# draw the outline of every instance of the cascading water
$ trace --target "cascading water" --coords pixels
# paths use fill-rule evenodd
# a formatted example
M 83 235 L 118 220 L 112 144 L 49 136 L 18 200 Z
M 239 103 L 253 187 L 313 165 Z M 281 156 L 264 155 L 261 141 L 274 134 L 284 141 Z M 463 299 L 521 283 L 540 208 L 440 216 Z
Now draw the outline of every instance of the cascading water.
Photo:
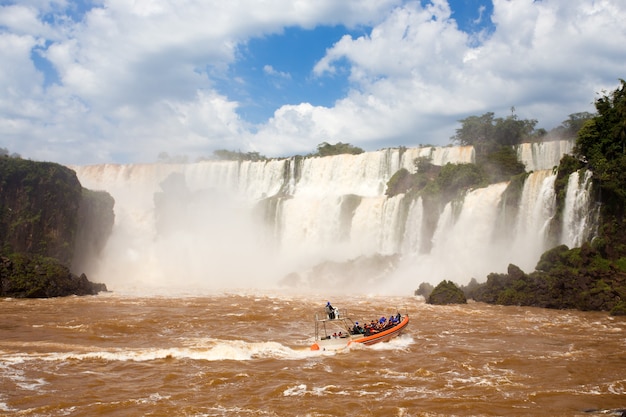
M 578 172 L 572 173 L 569 178 L 565 204 L 562 217 L 562 235 L 561 242 L 571 247 L 579 247 L 584 242 L 589 240 L 595 233 L 596 222 L 598 212 L 591 207 L 590 191 L 592 174 L 591 171 L 585 171 L 582 181 Z
M 532 269 L 544 247 L 543 232 L 554 211 L 554 196 L 548 193 L 555 176 L 548 170 L 532 173 L 524 188 L 517 229 L 508 234 L 508 243 L 495 239 L 499 205 L 507 182 L 468 192 L 463 202 L 449 203 L 429 232 L 424 229 L 427 222 L 422 199 L 400 195 L 389 198 L 384 195 L 387 182 L 400 167 L 415 173 L 414 159 L 427 156 L 436 165 L 474 162 L 474 150 L 470 147 L 388 149 L 356 155 L 341 155 L 321 158 L 291 159 L 256 162 L 214 161 L 180 165 L 159 164 L 78 166 L 74 168 L 83 187 L 108 191 L 115 199 L 115 223 L 113 233 L 101 258 L 86 271 L 91 280 L 104 282 L 111 288 L 162 287 L 222 289 L 274 287 L 288 273 L 307 269 L 326 260 L 342 261 L 375 254 L 400 256 L 403 260 L 395 274 L 375 288 L 337 286 L 336 290 L 391 292 L 405 294 L 412 291 L 423 281 L 435 283 L 447 278 L 463 284 L 473 277 L 482 281 L 489 272 L 503 272 L 510 261 L 525 269 Z M 555 141 L 552 149 L 548 143 L 541 146 L 550 161 L 540 162 L 540 155 L 531 153 L 534 166 L 550 165 L 564 144 Z M 584 211 L 572 209 L 584 217 Z
M 526 167 L 526 171 L 546 170 L 550 170 L 559 165 L 560 160 L 563 155 L 572 153 L 574 142 L 570 140 L 561 140 L 559 141 L 524 143 L 517 146 L 517 153 L 518 159 L 524 163 Z
M 509 261 L 525 269 L 534 267 L 541 254 L 546 250 L 548 226 L 555 213 L 556 207 L 556 197 L 554 191 L 554 183 L 557 176 L 550 170 L 542 170 L 531 173 L 525 182 L 517 216 L 517 222 L 510 252 Z

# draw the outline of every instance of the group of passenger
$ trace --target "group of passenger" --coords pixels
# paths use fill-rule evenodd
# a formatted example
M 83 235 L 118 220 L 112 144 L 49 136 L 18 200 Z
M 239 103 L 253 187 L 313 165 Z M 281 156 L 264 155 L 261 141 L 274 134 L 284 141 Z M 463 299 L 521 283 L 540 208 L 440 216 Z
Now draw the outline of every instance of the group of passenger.
M 384 316 L 377 320 L 371 320 L 370 323 L 365 323 L 362 327 L 357 321 L 350 332 L 352 334 L 363 334 L 367 336 L 378 333 L 393 327 L 401 322 L 402 318 L 401 314 L 399 312 L 395 315 L 390 315 L 388 319 Z M 330 304 L 328 301 L 325 308 L 329 320 L 339 319 L 339 311 Z M 340 333 L 333 333 L 333 338 L 339 338 L 346 337 L 349 335 Z
M 384 316 L 377 320 L 371 320 L 370 323 L 366 323 L 362 326 L 357 322 L 354 324 L 351 334 L 363 334 L 367 336 L 378 333 L 387 329 L 391 328 L 400 323 L 402 318 L 400 313 L 397 313 L 397 315 L 391 315 L 388 319 Z

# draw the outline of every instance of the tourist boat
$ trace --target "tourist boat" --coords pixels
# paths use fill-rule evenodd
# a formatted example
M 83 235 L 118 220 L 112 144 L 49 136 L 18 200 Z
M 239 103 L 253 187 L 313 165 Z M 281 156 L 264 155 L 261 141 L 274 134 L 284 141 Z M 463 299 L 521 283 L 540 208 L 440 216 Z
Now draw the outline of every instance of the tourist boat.
M 400 313 L 393 317 L 393 321 L 390 325 L 389 320 L 385 319 L 385 323 L 380 323 L 380 318 L 378 321 L 380 327 L 377 329 L 365 330 L 365 325 L 361 327 L 361 331 L 357 331 L 359 327 L 359 322 L 354 321 L 347 315 L 337 313 L 336 317 L 330 319 L 328 314 L 315 313 L 315 338 L 314 342 L 311 346 L 311 350 L 339 350 L 347 347 L 355 343 L 367 345 L 371 345 L 381 342 L 386 342 L 400 335 L 406 328 L 409 322 L 409 318 L 408 314 L 401 315 Z M 368 327 L 374 321 L 367 323 Z

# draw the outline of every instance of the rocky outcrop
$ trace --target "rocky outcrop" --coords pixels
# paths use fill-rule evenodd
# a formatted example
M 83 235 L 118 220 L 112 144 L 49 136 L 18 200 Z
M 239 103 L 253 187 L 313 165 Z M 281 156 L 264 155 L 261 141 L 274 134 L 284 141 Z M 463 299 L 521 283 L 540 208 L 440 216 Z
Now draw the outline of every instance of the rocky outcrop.
M 70 272 L 68 268 L 55 259 L 23 254 L 14 254 L 8 257 L 0 256 L 0 297 L 27 298 L 43 298 L 73 295 L 94 295 L 107 289 L 105 285 L 90 282 L 84 274 L 78 276 Z
M 435 287 L 427 299 L 427 303 L 437 305 L 460 304 L 466 304 L 467 300 L 462 290 L 451 281 L 446 281 L 444 280 Z
M 32 161 L 4 156 L 0 160 L 0 252 L 1 257 L 0 278 L 1 282 L 0 296 L 21 297 L 49 297 L 75 294 L 79 295 L 92 294 L 106 289 L 104 285 L 90 283 L 84 274 L 78 275 L 71 272 L 68 266 L 83 266 L 86 259 L 93 257 L 102 249 L 111 231 L 113 223 L 113 199 L 106 193 L 98 193 L 83 189 L 74 171 L 55 163 Z
M 602 257 L 600 253 L 586 242 L 581 248 L 570 249 L 563 244 L 543 254 L 534 272 L 527 274 L 515 265 L 509 265 L 506 274 L 489 274 L 486 282 L 465 289 L 467 296 L 476 300 L 493 304 L 530 306 L 560 309 L 574 309 L 586 311 L 614 311 L 614 314 L 621 314 L 626 296 L 626 273 L 622 272 L 620 266 Z
M 280 286 L 295 288 L 340 288 L 344 289 L 351 288 L 366 288 L 373 283 L 377 283 L 383 281 L 398 265 L 399 257 L 394 255 L 383 255 L 378 254 L 370 256 L 363 256 L 350 260 L 342 262 L 329 261 L 318 264 L 309 270 L 300 273 L 293 272 L 285 276 L 279 283 Z

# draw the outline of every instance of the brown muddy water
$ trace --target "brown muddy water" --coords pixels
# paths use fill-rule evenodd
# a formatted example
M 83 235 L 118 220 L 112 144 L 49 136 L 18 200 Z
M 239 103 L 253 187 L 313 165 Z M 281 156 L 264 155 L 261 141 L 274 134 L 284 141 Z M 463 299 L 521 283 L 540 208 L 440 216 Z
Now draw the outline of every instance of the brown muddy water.
M 601 313 L 493 306 L 477 303 L 458 306 L 431 306 L 416 298 L 350 297 L 330 300 L 337 308 L 348 309 L 355 318 L 371 319 L 407 310 L 412 320 L 407 331 L 393 341 L 368 347 L 358 346 L 338 353 L 311 351 L 314 312 L 324 306 L 327 300 L 316 296 L 266 295 L 172 296 L 135 297 L 110 293 L 92 297 L 76 297 L 42 300 L 0 299 L 0 414 L 10 416 L 605 416 L 619 416 L 626 407 L 626 319 Z

